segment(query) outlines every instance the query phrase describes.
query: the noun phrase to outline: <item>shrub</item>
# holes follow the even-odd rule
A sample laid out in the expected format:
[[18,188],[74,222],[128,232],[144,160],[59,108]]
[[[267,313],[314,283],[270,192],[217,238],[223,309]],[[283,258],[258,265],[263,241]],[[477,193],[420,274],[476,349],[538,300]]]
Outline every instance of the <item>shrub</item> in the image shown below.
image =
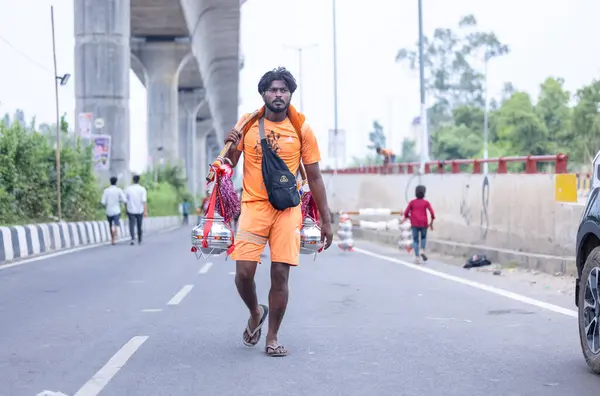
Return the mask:
[[[34,122],[27,126],[22,122],[6,123],[6,117],[0,123],[0,225],[29,224],[56,221],[58,212],[57,197],[57,176],[55,142],[55,127],[44,124],[36,131]],[[94,173],[91,146],[75,138],[68,130],[68,125],[63,117],[61,121],[61,197],[62,219],[68,221],[105,220],[105,208],[100,205],[103,187]],[[142,177],[141,183],[148,189],[148,207],[150,216],[179,215],[178,207],[184,198],[193,199],[186,189],[186,180],[178,166],[164,166],[159,169],[156,175],[151,171],[146,172]],[[123,216],[127,212],[123,208]]]

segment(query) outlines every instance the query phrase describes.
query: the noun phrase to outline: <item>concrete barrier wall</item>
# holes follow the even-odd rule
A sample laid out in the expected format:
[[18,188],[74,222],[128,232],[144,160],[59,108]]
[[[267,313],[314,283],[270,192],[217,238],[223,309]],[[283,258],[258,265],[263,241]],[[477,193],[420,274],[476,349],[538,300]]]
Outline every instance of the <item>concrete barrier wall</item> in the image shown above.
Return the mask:
[[414,189],[420,183],[427,187],[426,197],[431,203],[436,213],[436,220],[431,238],[475,245],[483,245],[503,249],[562,256],[573,256],[575,252],[575,241],[578,224],[584,205],[559,203],[555,201],[554,174],[492,174],[486,177],[476,174],[429,174],[422,176],[420,182],[418,176],[397,174],[393,175],[346,174],[331,175],[326,173],[325,178],[330,206],[333,211],[348,210],[371,207],[380,208],[403,209],[414,196]]
[[[107,221],[92,221],[90,222],[71,222],[51,223],[4,227],[0,227],[0,265],[13,260],[67,249],[85,245],[101,244],[110,241],[110,233]],[[152,217],[144,219],[143,226],[144,233],[151,233],[158,230],[170,228],[182,224],[179,216],[165,216],[163,217]],[[121,219],[118,235],[118,239],[129,239],[129,220]]]

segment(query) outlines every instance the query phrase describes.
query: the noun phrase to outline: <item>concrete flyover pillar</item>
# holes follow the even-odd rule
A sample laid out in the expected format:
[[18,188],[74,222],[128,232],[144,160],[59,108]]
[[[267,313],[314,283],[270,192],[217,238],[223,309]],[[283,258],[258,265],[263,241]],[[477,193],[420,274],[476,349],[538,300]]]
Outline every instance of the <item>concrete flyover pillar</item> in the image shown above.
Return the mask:
[[[74,75],[76,103],[76,124],[80,113],[88,113],[93,119],[91,126],[93,134],[111,135],[110,160],[109,171],[99,173],[104,180],[110,176],[119,176],[121,181],[129,182],[130,137],[129,94],[130,48],[130,0],[74,0],[74,23],[75,45],[74,57],[75,65]],[[79,124],[74,128],[80,136]]]
[[198,112],[203,103],[205,93],[203,89],[183,89],[179,88],[179,157],[183,159],[184,167],[188,183],[188,189],[195,197],[198,192],[196,181],[198,177],[195,158],[197,156],[196,143],[196,121]]
[[212,145],[210,150],[211,150],[209,158],[210,161],[214,160],[219,154],[222,147],[215,145],[213,147]]
[[[206,154],[208,159],[207,164],[212,162],[217,157],[220,152],[217,147],[218,147],[218,143],[216,135],[216,131],[214,125],[207,132],[205,136],[206,136]],[[212,123],[214,124],[214,119]]]
[[189,178],[190,171],[188,168],[187,158],[187,153],[189,142],[190,137],[188,131],[188,112],[183,108],[181,94],[179,94],[179,101],[178,110],[179,114],[178,125],[179,130],[178,135],[178,151],[177,164],[183,168],[184,175]]
[[240,34],[240,18],[241,14],[239,0],[179,0],[188,21],[194,51],[197,55],[198,65],[207,89],[207,97],[217,136],[221,142],[225,135],[238,120],[238,93],[240,62],[239,40]]
[[147,93],[148,153],[155,162],[161,156],[165,159],[165,163],[177,164],[179,149],[178,139],[179,135],[178,88],[179,74],[188,57],[191,56],[188,38],[167,37],[150,37],[142,38],[136,37],[132,42],[132,51],[143,65],[147,75],[146,87]]
[[195,150],[197,154],[194,160],[195,167],[198,176],[196,180],[196,184],[198,187],[199,194],[205,194],[206,190],[206,176],[208,172],[209,166],[216,157],[211,157],[211,153],[208,149],[207,142],[207,137],[213,128],[213,119],[197,118],[196,123],[196,139]]

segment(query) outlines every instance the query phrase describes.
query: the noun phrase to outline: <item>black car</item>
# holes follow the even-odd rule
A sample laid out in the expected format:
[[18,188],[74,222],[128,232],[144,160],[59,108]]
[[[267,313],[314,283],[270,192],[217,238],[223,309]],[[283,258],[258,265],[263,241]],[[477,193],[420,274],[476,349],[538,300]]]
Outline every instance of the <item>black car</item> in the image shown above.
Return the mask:
[[600,165],[594,160],[594,176],[592,180],[592,190],[589,195],[578,229],[576,247],[577,278],[576,283],[575,304],[578,308],[578,318],[579,334],[582,350],[586,361],[593,372],[600,374],[600,189],[599,185]]

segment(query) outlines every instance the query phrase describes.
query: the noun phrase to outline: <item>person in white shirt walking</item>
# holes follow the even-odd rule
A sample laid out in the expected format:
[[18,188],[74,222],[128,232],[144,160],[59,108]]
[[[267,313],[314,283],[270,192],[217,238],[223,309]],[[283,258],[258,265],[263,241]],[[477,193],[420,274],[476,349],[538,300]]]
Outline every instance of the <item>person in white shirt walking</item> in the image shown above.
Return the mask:
[[102,197],[101,204],[106,207],[106,214],[111,232],[111,243],[115,246],[117,233],[117,229],[120,225],[120,221],[121,203],[126,203],[126,198],[122,189],[116,186],[117,181],[117,177],[111,177],[110,180],[111,186],[105,189]]
[[130,245],[134,245],[135,241],[135,229],[137,225],[138,244],[141,244],[142,240],[142,229],[143,217],[148,217],[147,202],[147,189],[139,184],[140,176],[135,174],[133,177],[133,184],[129,186],[125,189],[125,194],[127,198],[127,210],[129,221],[129,226],[131,237]]

